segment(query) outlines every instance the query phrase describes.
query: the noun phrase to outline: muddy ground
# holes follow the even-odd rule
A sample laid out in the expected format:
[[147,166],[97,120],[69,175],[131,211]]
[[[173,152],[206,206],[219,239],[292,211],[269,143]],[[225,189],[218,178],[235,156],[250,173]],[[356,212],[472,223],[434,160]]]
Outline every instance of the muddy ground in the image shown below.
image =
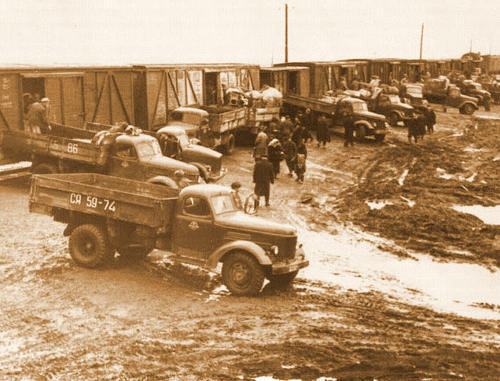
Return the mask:
[[[27,213],[27,180],[0,184],[0,305],[0,379],[99,379],[270,380],[275,379],[336,380],[496,380],[500,374],[500,291],[498,225],[489,225],[469,214],[459,213],[450,207],[457,205],[499,206],[499,124],[481,123],[476,130],[473,119],[451,111],[439,114],[435,133],[418,144],[408,145],[404,129],[395,127],[382,145],[369,141],[344,149],[341,137],[334,136],[326,149],[310,144],[306,182],[300,185],[286,175],[285,164],[272,190],[271,208],[258,210],[260,215],[295,225],[312,265],[300,273],[291,291],[279,292],[266,287],[258,298],[231,297],[217,276],[191,267],[174,265],[166,254],[156,250],[144,263],[130,263],[116,258],[114,263],[100,270],[83,269],[72,263],[67,250],[67,239],[62,236],[63,226],[42,215]],[[244,194],[251,191],[252,158],[248,149],[241,148],[224,162],[231,172],[221,183],[241,180]]]

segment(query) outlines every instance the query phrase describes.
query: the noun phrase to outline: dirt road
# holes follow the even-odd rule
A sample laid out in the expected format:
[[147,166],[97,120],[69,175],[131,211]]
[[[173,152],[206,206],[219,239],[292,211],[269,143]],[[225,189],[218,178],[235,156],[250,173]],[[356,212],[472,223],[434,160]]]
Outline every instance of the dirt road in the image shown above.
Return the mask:
[[[259,210],[259,214],[296,225],[312,266],[301,272],[292,290],[282,293],[266,288],[258,298],[238,298],[230,296],[217,277],[194,268],[174,265],[166,255],[156,250],[145,263],[129,263],[119,260],[101,270],[81,269],[72,263],[67,252],[67,240],[61,235],[65,227],[44,216],[27,213],[27,183],[13,182],[0,186],[0,305],[0,379],[90,379],[271,380],[276,379],[329,380],[408,380],[439,379],[496,380],[500,373],[500,276],[498,270],[498,227],[453,210],[452,205],[492,207],[498,205],[498,127],[486,126],[496,140],[465,126],[474,125],[468,117],[451,112],[438,114],[437,132],[417,145],[408,146],[404,130],[394,130],[383,146],[368,141],[345,151],[340,137],[334,137],[327,150],[310,145],[306,181],[301,185],[282,173],[273,188],[272,208]],[[224,161],[231,173],[222,181],[226,185],[238,178],[244,185],[243,193],[251,191],[252,157],[247,149],[240,149]],[[448,154],[458,155],[459,160],[451,160]]]

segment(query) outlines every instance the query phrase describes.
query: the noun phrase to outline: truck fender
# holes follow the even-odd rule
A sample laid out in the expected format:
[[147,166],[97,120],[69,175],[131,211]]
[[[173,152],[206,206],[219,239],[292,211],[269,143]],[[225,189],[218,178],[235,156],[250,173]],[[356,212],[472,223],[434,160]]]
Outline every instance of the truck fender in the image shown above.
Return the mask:
[[466,101],[462,102],[457,108],[460,109],[463,107],[467,104],[469,104],[473,106],[476,110],[479,108],[477,104],[471,101]]
[[400,119],[404,119],[405,116],[403,112],[399,110],[391,110],[392,113],[396,113],[399,117]]
[[253,242],[242,240],[238,240],[229,242],[221,246],[212,253],[209,257],[207,261],[207,267],[211,268],[215,268],[221,259],[228,253],[235,250],[244,251],[248,253],[254,257],[260,264],[264,266],[268,265],[272,265],[272,262],[262,247]]
[[201,163],[193,162],[188,163],[198,168],[199,172],[200,175],[205,182],[208,182],[209,176],[207,172],[207,170]]
[[164,176],[156,176],[152,178],[147,180],[147,183],[149,183],[161,185],[166,186],[173,189],[178,189],[177,183],[172,179],[168,177]]
[[370,129],[370,130],[374,128],[372,124],[369,122],[365,120],[358,120],[360,121],[355,121],[354,126],[358,126],[362,125],[366,127],[364,128]]

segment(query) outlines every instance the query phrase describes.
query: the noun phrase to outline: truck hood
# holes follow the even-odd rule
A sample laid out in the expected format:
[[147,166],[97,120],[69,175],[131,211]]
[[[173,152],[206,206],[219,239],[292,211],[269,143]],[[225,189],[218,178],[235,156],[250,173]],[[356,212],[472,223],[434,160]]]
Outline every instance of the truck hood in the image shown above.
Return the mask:
[[384,121],[386,120],[385,116],[373,112],[367,111],[357,111],[353,114],[356,116],[359,116],[363,118],[370,119],[372,119]]
[[195,176],[199,176],[199,170],[195,166],[170,158],[163,156],[157,156],[143,161],[153,166],[170,170],[172,173],[176,170],[180,169],[184,171],[185,175]]
[[404,112],[406,111],[410,111],[414,109],[413,106],[410,105],[405,103],[400,102],[393,105],[397,108],[396,109]]
[[288,236],[296,236],[296,229],[289,225],[275,222],[270,220],[255,216],[246,214],[243,212],[240,211],[236,212],[223,214],[216,216],[215,222],[220,225],[224,226],[226,228],[241,230],[246,232],[251,231],[255,231],[259,233],[283,235]]
[[203,164],[210,165],[213,170],[217,171],[221,169],[222,161],[222,155],[221,153],[206,147],[196,144],[191,144],[188,146],[183,148],[182,154],[185,161],[190,162],[194,162]]
[[478,98],[461,94],[460,97],[462,101],[469,101],[473,102],[477,104],[479,100],[478,99]]

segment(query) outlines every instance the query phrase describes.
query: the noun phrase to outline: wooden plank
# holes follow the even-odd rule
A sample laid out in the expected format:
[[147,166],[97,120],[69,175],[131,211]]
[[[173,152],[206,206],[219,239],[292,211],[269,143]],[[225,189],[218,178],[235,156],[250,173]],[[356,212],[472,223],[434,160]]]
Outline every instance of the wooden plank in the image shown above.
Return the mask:
[[127,123],[131,124],[131,121],[125,105],[119,88],[114,74],[112,73],[111,72],[111,76],[116,92],[116,93],[120,102],[120,104],[125,115]]
[[[96,101],[96,105],[94,111],[94,113],[92,117],[91,122],[95,122],[97,114],[98,109],[101,102],[102,96],[104,91],[105,85],[107,78],[107,74],[106,74],[103,81]],[[98,76],[96,72],[96,87],[98,82],[97,80]]]

